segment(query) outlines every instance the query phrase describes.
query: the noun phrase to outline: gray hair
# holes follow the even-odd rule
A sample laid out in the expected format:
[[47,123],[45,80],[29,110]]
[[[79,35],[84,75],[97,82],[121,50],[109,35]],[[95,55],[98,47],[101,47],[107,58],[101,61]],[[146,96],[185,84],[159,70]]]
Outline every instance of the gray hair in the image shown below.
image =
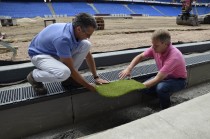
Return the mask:
[[95,29],[97,28],[97,24],[95,18],[89,14],[85,13],[80,13],[76,15],[75,18],[72,23],[74,28],[78,26],[79,26],[84,30],[88,28],[89,27],[93,27]]
[[171,36],[169,32],[166,30],[160,29],[158,30],[157,30],[153,33],[152,38],[152,40],[158,40],[165,43],[169,43],[167,44],[171,43]]

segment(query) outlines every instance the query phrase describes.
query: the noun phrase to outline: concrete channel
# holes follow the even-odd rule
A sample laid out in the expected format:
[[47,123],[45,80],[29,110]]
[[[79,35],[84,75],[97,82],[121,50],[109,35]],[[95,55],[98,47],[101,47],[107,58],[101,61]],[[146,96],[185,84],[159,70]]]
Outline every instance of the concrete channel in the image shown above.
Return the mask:
[[[74,89],[70,88],[67,90],[62,87],[60,83],[47,83],[44,85],[48,88],[49,92],[46,96],[37,96],[33,91],[30,85],[22,84],[1,88],[0,89],[0,113],[1,123],[0,130],[1,128],[0,137],[5,138],[21,138],[67,125],[75,126],[73,125],[79,125],[90,119],[94,119],[93,117],[104,115],[120,110],[125,109],[129,107],[128,112],[132,106],[140,106],[143,112],[140,117],[148,115],[154,112],[154,109],[145,109],[145,104],[153,103],[155,102],[154,98],[147,98],[137,91],[118,98],[110,99],[102,97],[96,93],[93,93],[83,88]],[[210,67],[210,57],[209,53],[202,53],[202,54],[186,57],[188,76],[188,88],[201,84],[210,80],[210,74],[208,74],[208,70]],[[136,49],[134,50],[130,50],[100,54],[95,54],[96,64],[101,67],[104,66],[120,64],[129,62],[133,57],[145,49]],[[8,78],[11,81],[23,80],[26,76],[34,67],[29,63],[26,63],[15,67],[4,66],[1,70],[0,74],[6,79]],[[133,78],[137,80],[142,81],[153,75],[157,72],[155,64],[138,65],[134,70],[132,74]],[[176,46],[184,53],[204,52],[210,50],[210,42],[199,42],[201,43],[182,44]],[[120,69],[113,70],[106,70],[99,72],[99,76],[110,81],[118,80],[117,76]],[[83,75],[89,82],[93,82],[92,75]],[[19,75],[12,78],[11,74]],[[72,136],[78,137],[82,135],[77,136],[72,133]],[[124,61],[119,57],[125,57]],[[85,70],[85,65],[81,68]],[[113,58],[117,60],[113,62]],[[3,79],[0,83],[4,83]],[[118,59],[119,61],[114,64]],[[21,72],[21,75],[17,72]],[[158,112],[158,108],[156,108]]]

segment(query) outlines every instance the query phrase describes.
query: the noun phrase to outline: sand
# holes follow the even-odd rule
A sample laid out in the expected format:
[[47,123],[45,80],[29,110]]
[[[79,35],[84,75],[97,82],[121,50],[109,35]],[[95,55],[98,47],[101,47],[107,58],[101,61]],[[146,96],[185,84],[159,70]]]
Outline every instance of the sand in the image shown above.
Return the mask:
[[[167,29],[170,31],[172,38],[172,42],[174,43],[193,42],[210,40],[210,25],[202,24],[199,26],[186,26],[176,25],[176,17],[133,17],[133,19],[126,19],[120,18],[114,19],[108,19],[104,18],[105,24],[105,30],[98,30],[94,32],[90,39],[92,46],[91,50],[93,53],[98,52],[105,52],[110,51],[121,50],[131,48],[136,48],[146,46],[151,46],[151,41],[150,37],[151,37],[153,31],[157,29]],[[14,61],[22,61],[29,60],[29,57],[27,53],[28,45],[34,36],[41,31],[44,27],[44,18],[38,17],[32,19],[28,18],[17,19],[17,26],[13,26],[1,27],[1,32],[7,34],[6,38],[2,40],[9,43],[13,46],[18,46],[17,55]],[[0,54],[0,60],[4,60],[9,61],[11,60],[12,53],[10,52],[8,53]],[[56,18],[56,23],[65,22],[71,22],[73,17],[66,17],[64,18]],[[50,22],[47,23],[50,24]]]

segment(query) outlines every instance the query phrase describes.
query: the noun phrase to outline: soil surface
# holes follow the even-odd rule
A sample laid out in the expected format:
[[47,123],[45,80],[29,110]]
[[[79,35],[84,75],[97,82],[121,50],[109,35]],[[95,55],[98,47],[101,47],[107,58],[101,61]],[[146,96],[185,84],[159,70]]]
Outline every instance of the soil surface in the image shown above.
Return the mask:
[[[134,17],[131,19],[115,18],[109,19],[104,17],[105,26],[105,30],[96,30],[89,40],[92,42],[92,47],[91,52],[102,52],[119,50],[131,48],[136,48],[146,46],[151,46],[151,40],[150,38],[154,30],[162,28],[170,31],[172,38],[172,43],[178,43],[193,42],[210,40],[210,25],[206,24],[202,24],[199,26],[182,26],[176,24],[176,17]],[[44,27],[44,18],[37,17],[35,18],[23,18],[17,20],[17,26],[13,26],[1,27],[0,32],[6,33],[6,38],[2,40],[9,43],[13,46],[18,46],[17,55],[14,61],[22,61],[29,60],[29,57],[27,53],[28,45],[34,36],[41,31]],[[0,54],[0,60],[10,61],[13,53],[11,52]],[[56,23],[63,22],[71,22],[73,17],[67,17],[65,18],[56,18]],[[50,24],[50,22],[47,23]]]

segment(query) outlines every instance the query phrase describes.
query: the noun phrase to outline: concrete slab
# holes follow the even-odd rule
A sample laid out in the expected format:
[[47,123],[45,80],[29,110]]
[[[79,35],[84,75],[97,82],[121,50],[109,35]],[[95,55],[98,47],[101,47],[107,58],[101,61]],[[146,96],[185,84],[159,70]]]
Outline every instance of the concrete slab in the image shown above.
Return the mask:
[[34,102],[33,104],[12,108],[10,109],[0,110],[0,138],[5,139],[23,138],[29,135],[35,134],[48,130],[62,126],[73,123],[73,117],[71,101],[71,97],[69,96],[67,97],[59,98],[57,99],[39,102],[38,103]]
[[209,94],[202,96],[187,102],[183,103],[180,105],[178,105],[175,107],[159,113],[156,114],[162,118],[176,129],[181,131],[187,135],[190,139],[206,138],[210,138],[210,133],[209,135],[210,127],[210,117],[209,112],[210,114],[210,108],[209,110],[210,104],[209,100],[210,98],[210,94]]
[[188,85],[189,87],[192,86],[205,82],[210,80],[210,73],[209,75],[210,64],[208,63],[200,63],[202,64],[197,64],[192,66],[194,67],[188,68]]
[[209,106],[210,108],[210,93],[207,94],[181,104],[175,106],[160,112],[151,115],[146,117],[129,123],[109,130],[99,133],[84,137],[81,139],[108,139],[106,138],[113,139],[119,138],[122,139],[132,139],[143,138],[152,139],[156,138],[165,139],[171,138],[176,139],[191,139],[206,138],[210,138],[210,133],[209,135],[210,127],[210,114],[209,116],[210,111]]

